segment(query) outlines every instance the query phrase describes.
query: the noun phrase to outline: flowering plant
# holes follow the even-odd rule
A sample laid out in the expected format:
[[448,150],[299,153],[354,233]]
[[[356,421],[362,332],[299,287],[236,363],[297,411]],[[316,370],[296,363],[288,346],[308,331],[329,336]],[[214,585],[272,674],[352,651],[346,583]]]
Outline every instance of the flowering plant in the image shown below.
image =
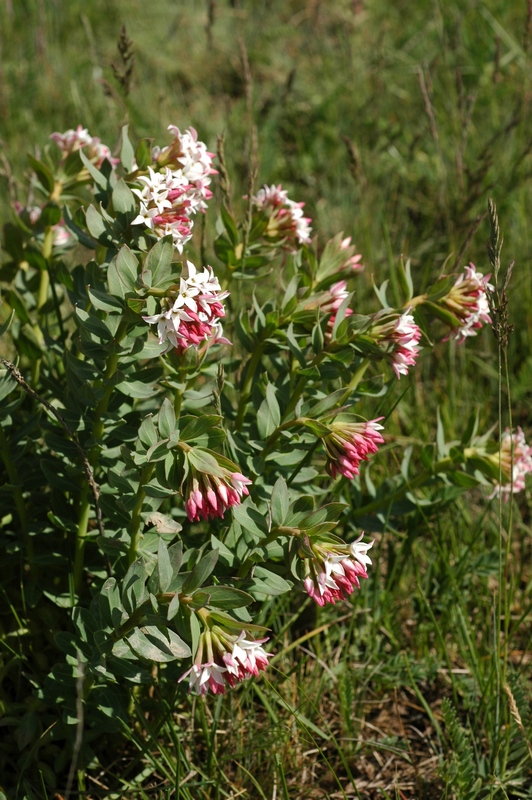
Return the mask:
[[[428,350],[434,324],[460,343],[490,321],[486,297],[489,278],[470,265],[462,274],[442,277],[423,294],[415,296],[409,264],[399,264],[404,300],[391,306],[384,285],[375,290],[383,308],[364,315],[353,298],[363,259],[340,233],[321,248],[313,237],[310,219],[281,186],[265,186],[246,198],[242,222],[232,212],[232,198],[222,192],[211,265],[198,253],[194,223],[208,208],[215,174],[214,157],[192,129],[169,128],[171,143],[160,148],[143,139],[134,150],[123,128],[119,157],[81,127],[53,135],[41,161],[32,157],[31,202],[16,205],[13,220],[4,227],[3,295],[0,309],[5,356],[0,383],[0,447],[6,483],[1,502],[3,560],[13,571],[9,601],[23,614],[43,605],[61,618],[48,658],[64,660],[37,668],[32,681],[40,706],[53,719],[59,707],[62,721],[52,736],[69,737],[81,698],[92,736],[111,720],[127,719],[128,686],[152,682],[155,662],[159,681],[185,682],[191,692],[219,694],[268,668],[272,634],[257,623],[264,600],[303,590],[319,606],[346,600],[369,574],[371,540],[357,524],[382,532],[383,522],[414,510],[420,491],[425,505],[439,507],[446,497],[434,485],[461,491],[495,479],[497,465],[471,426],[460,443],[446,443],[440,427],[434,455],[424,454],[424,470],[413,476],[408,449],[399,475],[389,475],[379,486],[359,480],[364,465],[390,444],[388,390],[417,366],[422,343]],[[515,492],[531,467],[530,451],[519,431],[513,461]],[[509,481],[513,459],[503,434],[503,471]],[[19,566],[24,574],[24,591],[20,595]]]

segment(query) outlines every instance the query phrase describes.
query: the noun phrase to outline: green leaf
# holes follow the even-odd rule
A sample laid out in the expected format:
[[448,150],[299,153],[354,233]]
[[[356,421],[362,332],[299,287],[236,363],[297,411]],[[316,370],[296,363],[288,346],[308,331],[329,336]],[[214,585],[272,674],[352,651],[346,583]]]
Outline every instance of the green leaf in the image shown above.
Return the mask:
[[437,432],[436,436],[437,450],[438,456],[440,459],[446,457],[446,452],[445,433],[443,425],[441,418],[440,408],[438,406],[437,413]]
[[127,397],[141,399],[149,399],[154,397],[159,390],[155,388],[154,383],[145,383],[141,381],[127,380],[128,381],[123,381],[117,384],[115,388]]
[[411,275],[411,262],[409,258],[405,263],[402,257],[400,258],[398,270],[398,280],[404,294],[405,305],[411,300],[414,294],[413,282]]
[[110,293],[118,297],[125,298],[128,293],[135,292],[135,285],[138,274],[138,261],[136,257],[128,247],[124,245],[116,256],[111,262],[108,269],[108,280]]
[[161,629],[155,626],[145,626],[140,629],[135,630],[127,639],[128,644],[137,655],[150,661],[162,663],[191,657],[191,649],[175,632],[165,627]]
[[159,240],[149,252],[145,260],[143,270],[151,272],[151,287],[157,289],[164,290],[176,282],[177,276],[172,268],[173,246],[171,236],[167,236]]
[[345,395],[345,389],[342,388],[335,391],[320,400],[314,405],[313,405],[307,410],[303,410],[303,415],[318,418],[336,406],[340,401],[343,395]]
[[205,587],[197,591],[193,594],[194,604],[200,607],[207,605],[211,605],[217,608],[227,610],[244,607],[254,602],[254,598],[246,592],[230,587],[219,585],[214,586]]
[[151,151],[151,147],[152,139],[143,138],[140,141],[135,152],[135,155],[138,171],[144,171],[152,164]]
[[173,519],[157,511],[158,512],[153,512],[145,519],[146,525],[153,525],[158,533],[177,533],[182,530],[182,525]]
[[160,435],[165,438],[169,439],[176,427],[176,418],[174,409],[172,404],[167,397],[165,398],[161,406],[158,416],[158,427]]
[[128,224],[136,215],[136,201],[135,197],[123,179],[121,177],[112,191],[112,201],[114,210],[118,218],[124,217],[120,221]]
[[102,172],[96,168],[94,164],[89,160],[85,154],[82,149],[78,151],[82,162],[85,167],[91,176],[98,186],[107,191],[109,187],[108,179],[104,176]]
[[323,348],[324,344],[324,336],[321,324],[317,322],[314,327],[312,333],[311,342],[312,340],[312,348],[314,353],[317,354],[321,352]]
[[238,243],[239,238],[235,222],[224,201],[222,202],[220,211],[223,224],[228,237],[234,248]]
[[325,522],[333,522],[336,524],[339,517],[345,509],[347,507],[345,503],[338,502],[328,504],[314,511],[303,518],[300,523],[299,527],[306,529],[310,528]]
[[96,309],[110,313],[123,312],[123,307],[119,300],[116,299],[111,295],[88,287],[88,294],[92,304]]
[[86,212],[86,221],[87,227],[91,235],[95,239],[103,244],[112,244],[112,232],[109,226],[102,216],[93,205],[90,205]]
[[129,613],[133,613],[141,605],[148,599],[148,593],[145,585],[147,578],[147,574],[146,569],[142,561],[138,558],[129,568],[123,580],[122,587],[122,601],[124,606]]
[[432,302],[427,301],[423,304],[423,308],[430,311],[433,315],[451,328],[459,328],[462,324],[458,318],[446,309]]
[[10,289],[4,292],[4,298],[11,307],[13,311],[12,313],[16,313],[17,318],[24,324],[31,325],[31,319],[27,310],[26,305],[24,300],[15,289]]
[[60,221],[62,214],[61,208],[55,203],[50,202],[45,205],[42,209],[41,214],[39,221],[46,227],[55,225]]
[[149,448],[146,454],[147,461],[158,461],[163,460],[166,456],[168,452],[168,448],[169,440],[165,439],[157,442],[157,443]]
[[123,125],[121,133],[121,141],[120,160],[126,172],[129,173],[133,170],[134,160],[134,151],[128,136],[128,125]]
[[214,570],[218,559],[219,550],[212,550],[201,558],[184,582],[182,590],[184,594],[189,594],[193,592],[201,586]]
[[209,451],[200,447],[194,447],[186,453],[186,456],[192,466],[198,471],[219,477],[222,477],[223,473],[215,456]]
[[253,503],[250,498],[246,498],[245,502],[239,505],[233,507],[233,517],[243,528],[261,539],[268,533],[267,524],[264,516]]
[[272,523],[277,526],[282,526],[288,514],[290,502],[288,488],[286,482],[282,476],[276,482],[273,488],[271,499]]
[[79,306],[75,306],[75,314],[79,321],[80,327],[104,341],[110,341],[113,337],[113,333],[105,323],[94,313],[88,313]]
[[257,414],[257,425],[260,437],[264,439],[268,438],[279,425],[281,420],[281,415],[279,405],[276,397],[275,390],[272,384],[268,384],[266,388],[266,396],[261,405]]
[[313,433],[316,437],[320,438],[328,435],[330,431],[328,427],[317,420],[306,419],[304,423],[305,427]]
[[183,425],[180,435],[180,441],[187,442],[198,438],[207,432],[215,428],[219,427],[223,417],[217,415],[205,414],[199,417],[183,417],[181,421]]
[[28,160],[31,167],[39,179],[44,189],[51,194],[53,192],[55,184],[55,179],[49,168],[41,161],[30,154],[28,154]]
[[158,440],[157,432],[153,423],[153,419],[151,414],[150,414],[144,418],[138,430],[138,437],[142,443],[148,448],[156,444]]
[[177,614],[179,610],[180,605],[179,594],[180,593],[176,592],[169,605],[167,611],[167,617],[168,621],[174,618]]
[[287,580],[265,568],[260,566],[256,566],[253,573],[253,577],[247,588],[252,592],[270,596],[277,596],[288,592],[292,589],[293,583]]
[[159,585],[160,592],[166,592],[171,583],[173,575],[172,565],[170,559],[167,546],[162,538],[159,541],[157,564]]
[[80,226],[76,224],[71,216],[67,206],[64,206],[63,211],[63,217],[67,227],[74,235],[81,244],[89,249],[94,250],[95,248],[95,242]]

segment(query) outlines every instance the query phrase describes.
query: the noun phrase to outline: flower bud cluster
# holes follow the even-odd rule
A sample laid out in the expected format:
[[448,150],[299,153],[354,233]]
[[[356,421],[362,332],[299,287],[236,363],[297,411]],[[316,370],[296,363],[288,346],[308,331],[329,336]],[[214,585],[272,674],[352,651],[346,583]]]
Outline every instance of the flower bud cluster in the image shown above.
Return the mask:
[[206,266],[199,272],[191,261],[187,261],[188,277],[181,277],[179,291],[161,301],[162,311],[158,314],[142,317],[148,324],[157,324],[159,344],[166,344],[165,352],[175,347],[180,354],[192,346],[198,347],[203,341],[209,346],[215,344],[232,344],[229,340],[223,337],[223,331],[220,319],[226,315],[222,301],[229,293],[222,290],[219,282],[210,266]]
[[415,322],[413,317],[408,311],[402,314],[381,311],[374,318],[374,323],[367,333],[381,349],[384,349],[386,358],[390,361],[392,367],[398,379],[403,375],[407,375],[410,366],[415,366],[419,352],[419,343],[421,336],[421,330]]
[[306,591],[320,606],[346,599],[355,589],[360,587],[359,578],[368,578],[366,566],[372,563],[366,552],[372,547],[373,542],[365,543],[361,541],[363,534],[352,545],[347,545],[339,540],[334,541],[331,537],[315,537],[309,543],[312,553],[312,557],[305,557],[305,568],[306,574],[303,582]]
[[[336,319],[336,313],[344,301],[350,294],[347,288],[347,283],[344,279],[333,284],[327,289],[305,299],[301,306],[304,311],[311,311],[319,309],[321,313],[330,315],[326,325],[325,337],[328,342],[332,336],[332,332]],[[354,312],[348,307],[345,312],[345,317],[351,316]]]
[[200,635],[195,661],[191,668],[182,675],[179,682],[189,677],[189,690],[205,696],[209,691],[215,694],[224,694],[227,687],[233,688],[237,684],[249,677],[256,676],[268,667],[268,659],[272,654],[267,653],[262,646],[269,639],[265,638],[256,640],[247,637],[245,629],[237,636],[225,630],[219,625],[210,625]]
[[[62,218],[56,225],[52,226],[53,234],[53,247],[62,248],[76,245],[76,240],[68,230]],[[14,206],[16,211],[19,216],[25,218],[33,226],[37,225],[42,215],[42,208],[38,206],[24,207],[19,201],[15,201]]]
[[148,175],[140,175],[137,180],[143,187],[132,189],[140,201],[140,212],[131,224],[136,225],[145,225],[158,239],[170,234],[177,250],[181,253],[185,245],[192,237],[193,221],[191,217],[199,211],[205,211],[208,201],[212,196],[210,175],[217,172],[212,167],[213,154],[207,151],[206,145],[197,139],[197,133],[192,127],[183,133],[175,126],[171,125],[167,128],[174,136],[172,143],[163,149],[156,147],[152,150],[153,166],[148,166]]
[[446,296],[439,301],[442,306],[453,314],[460,322],[459,326],[453,327],[447,338],[451,337],[461,343],[468,337],[477,336],[477,331],[485,324],[490,324],[492,320],[489,313],[489,306],[486,289],[493,290],[493,286],[489,282],[490,275],[484,275],[476,270],[475,264],[471,263],[465,268],[465,272],[459,275],[454,285]]
[[203,462],[210,465],[210,471],[195,466],[198,462],[193,460],[189,455],[189,451],[185,451],[185,458],[187,462],[186,476],[181,490],[185,501],[185,509],[190,522],[218,517],[222,518],[229,508],[240,504],[243,497],[249,494],[247,487],[253,482],[240,473],[237,465],[219,454],[212,451],[197,447],[193,449],[201,455],[207,455],[207,460]]
[[99,138],[91,136],[86,128],[79,125],[75,130],[69,129],[63,133],[55,132],[49,136],[57,145],[61,151],[63,161],[72,153],[82,149],[87,157],[98,169],[106,158],[114,167],[119,163],[119,159],[112,157],[110,148],[101,142]]
[[284,241],[286,249],[292,252],[296,251],[301,244],[310,244],[311,229],[310,225],[311,219],[303,216],[304,203],[290,200],[286,191],[279,185],[264,186],[252,198],[252,202],[256,209],[269,215],[268,224],[264,233],[266,237],[277,242]]
[[500,453],[500,460],[499,453],[492,454],[492,460],[501,465],[503,474],[508,482],[501,484],[497,483],[491,496],[492,497],[502,494],[507,501],[511,493],[516,493],[525,489],[525,476],[532,471],[532,447],[527,444],[522,429],[518,426],[516,432],[512,434],[507,428],[501,438]]
[[342,251],[346,251],[346,256],[345,260],[338,271],[348,270],[353,273],[361,271],[365,268],[362,262],[362,255],[354,253],[354,248],[351,244],[351,237],[349,236],[340,241],[340,248]]
[[344,421],[341,415],[331,422],[326,423],[330,431],[323,438],[328,458],[327,470],[334,479],[340,474],[349,479],[359,474],[359,465],[362,460],[369,460],[369,457],[377,452],[378,446],[385,441],[379,432],[383,427],[379,423],[383,416],[371,421],[361,422]]

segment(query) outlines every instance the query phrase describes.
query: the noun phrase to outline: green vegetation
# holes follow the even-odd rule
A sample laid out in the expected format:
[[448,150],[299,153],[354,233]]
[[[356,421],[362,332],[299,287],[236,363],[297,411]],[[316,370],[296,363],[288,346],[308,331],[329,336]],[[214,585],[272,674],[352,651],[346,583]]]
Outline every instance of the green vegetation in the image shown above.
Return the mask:
[[[409,257],[418,290],[472,260],[483,273],[489,272],[487,201],[495,199],[504,236],[503,263],[516,259],[508,294],[512,332],[508,349],[510,393],[502,379],[502,426],[520,424],[530,438],[532,291],[528,222],[531,211],[532,147],[532,9],[515,0],[426,2],[369,0],[160,1],[118,0],[108,3],[61,3],[57,0],[5,0],[0,9],[0,127],[3,145],[0,217],[11,219],[11,199],[18,198],[27,153],[44,146],[50,133],[81,125],[112,146],[126,121],[133,139],[154,135],[162,142],[167,124],[194,125],[214,152],[217,134],[223,132],[229,173],[237,198],[248,191],[249,172],[257,169],[256,185],[282,183],[292,198],[303,201],[322,243],[340,231],[352,236],[366,266],[355,287],[362,306],[381,282],[390,279],[390,294],[399,294],[399,256]],[[167,684],[139,690],[121,739],[113,732],[94,745],[95,761],[78,764],[70,797],[281,800],[379,798],[532,798],[532,716],[530,708],[531,602],[530,489],[502,507],[479,488],[461,496],[450,483],[444,492],[429,485],[399,520],[366,516],[361,521],[375,536],[372,573],[351,601],[317,610],[303,594],[270,601],[259,622],[271,628],[276,653],[266,674],[222,697],[194,698]],[[436,440],[438,408],[447,441],[461,438],[476,411],[483,431],[499,421],[499,351],[490,329],[463,345],[450,344],[420,358],[420,369],[398,383],[390,432],[401,449],[391,446],[371,465],[371,480],[377,485],[400,463],[403,446]],[[29,694],[24,617],[12,636],[14,610],[5,594],[0,615],[0,672],[7,688],[0,693],[0,797],[37,799],[63,796],[70,761],[38,717],[38,701]],[[116,45],[124,23],[135,59],[131,77]],[[42,606],[42,641],[51,642],[57,630],[52,606]],[[427,467],[417,449],[409,476]]]

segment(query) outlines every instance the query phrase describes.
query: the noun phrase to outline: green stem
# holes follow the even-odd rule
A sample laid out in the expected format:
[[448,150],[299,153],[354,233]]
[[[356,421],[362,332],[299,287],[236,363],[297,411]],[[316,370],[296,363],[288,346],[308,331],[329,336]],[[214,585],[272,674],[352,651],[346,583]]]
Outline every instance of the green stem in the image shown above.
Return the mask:
[[[0,424],[0,454],[4,462],[12,489],[13,495],[23,534],[26,533],[29,521],[21,487],[21,483],[16,466],[12,459],[8,440],[2,427]],[[27,537],[27,551],[28,559],[32,554],[32,541]]]
[[90,513],[90,493],[88,483],[85,481],[82,486],[79,507],[78,525],[77,527],[73,569],[73,581],[75,594],[79,594],[83,573],[85,547]]
[[46,262],[46,268],[41,270],[39,288],[38,292],[37,307],[38,313],[43,308],[47,301],[48,297],[48,292],[50,284],[50,278],[48,270],[48,263],[52,256],[53,240],[53,228],[49,225],[46,229],[42,250],[42,254]]
[[131,565],[136,558],[140,536],[140,532],[142,523],[142,518],[141,514],[144,500],[146,495],[145,491],[143,487],[149,480],[153,472],[154,464],[147,464],[142,471],[139,484],[139,488],[137,494],[137,502],[133,510],[131,519],[128,528],[131,538],[130,545],[128,551],[128,564]]
[[235,424],[235,429],[240,430],[242,426],[244,418],[247,403],[251,394],[254,376],[263,354],[265,343],[259,341],[246,367],[246,376],[240,393],[240,397]]
[[305,418],[297,418],[295,419],[286,421],[277,427],[268,438],[265,443],[262,454],[263,459],[268,454],[279,437],[281,432],[290,428],[305,424]]
[[[502,612],[503,587],[505,579],[505,567],[503,557],[503,492],[499,490],[499,515],[498,558],[499,562],[498,577],[498,589],[496,601],[496,616],[494,623],[495,650],[496,654],[495,663],[496,686],[495,709],[495,729],[498,733],[501,729],[501,707],[503,682],[501,672],[501,637],[500,632]],[[498,345],[498,413],[499,435],[499,486],[503,486],[502,454],[502,345],[499,338]],[[513,474],[513,462],[511,471]]]
[[[78,521],[73,571],[74,591],[79,594],[83,574],[84,556],[90,513],[90,488],[85,479],[81,489],[79,505]],[[99,456],[99,448],[98,444],[101,440],[104,432],[104,422],[102,418],[106,411],[113,391],[113,387],[109,383],[102,398],[97,405],[94,412],[94,421],[91,436],[94,443],[88,455],[88,460],[94,473],[98,464]],[[111,353],[108,358],[103,378],[104,383],[109,381],[116,371],[119,360],[119,353]],[[117,346],[127,331],[127,320],[122,319],[117,330],[115,341]]]
[[[308,377],[306,375],[302,375],[297,382],[288,403],[283,416],[284,419],[293,413],[308,381]],[[326,356],[327,352],[325,350],[316,355],[309,367],[310,368],[317,367]]]
[[[509,586],[510,578],[511,541],[513,521],[513,501],[511,500],[509,507],[507,531],[504,565],[504,579],[502,587],[503,595],[504,625],[504,634],[503,657],[501,682],[503,689],[507,681],[507,669],[509,653],[509,631],[511,619],[511,597],[512,593]],[[508,425],[510,433],[512,433],[512,418],[511,395],[507,348],[503,352],[504,369],[508,407]],[[511,443],[511,464],[510,487],[510,498],[513,498],[513,476],[514,454],[514,442],[512,436]]]
[[362,361],[358,368],[353,375],[353,376],[340,400],[338,401],[338,405],[343,405],[348,399],[351,393],[355,391],[363,377],[370,363],[370,359],[367,358],[362,360]]
[[310,462],[315,451],[319,445],[322,440],[318,438],[314,444],[311,447],[304,457],[296,466],[288,479],[287,484],[290,487],[298,473]]

